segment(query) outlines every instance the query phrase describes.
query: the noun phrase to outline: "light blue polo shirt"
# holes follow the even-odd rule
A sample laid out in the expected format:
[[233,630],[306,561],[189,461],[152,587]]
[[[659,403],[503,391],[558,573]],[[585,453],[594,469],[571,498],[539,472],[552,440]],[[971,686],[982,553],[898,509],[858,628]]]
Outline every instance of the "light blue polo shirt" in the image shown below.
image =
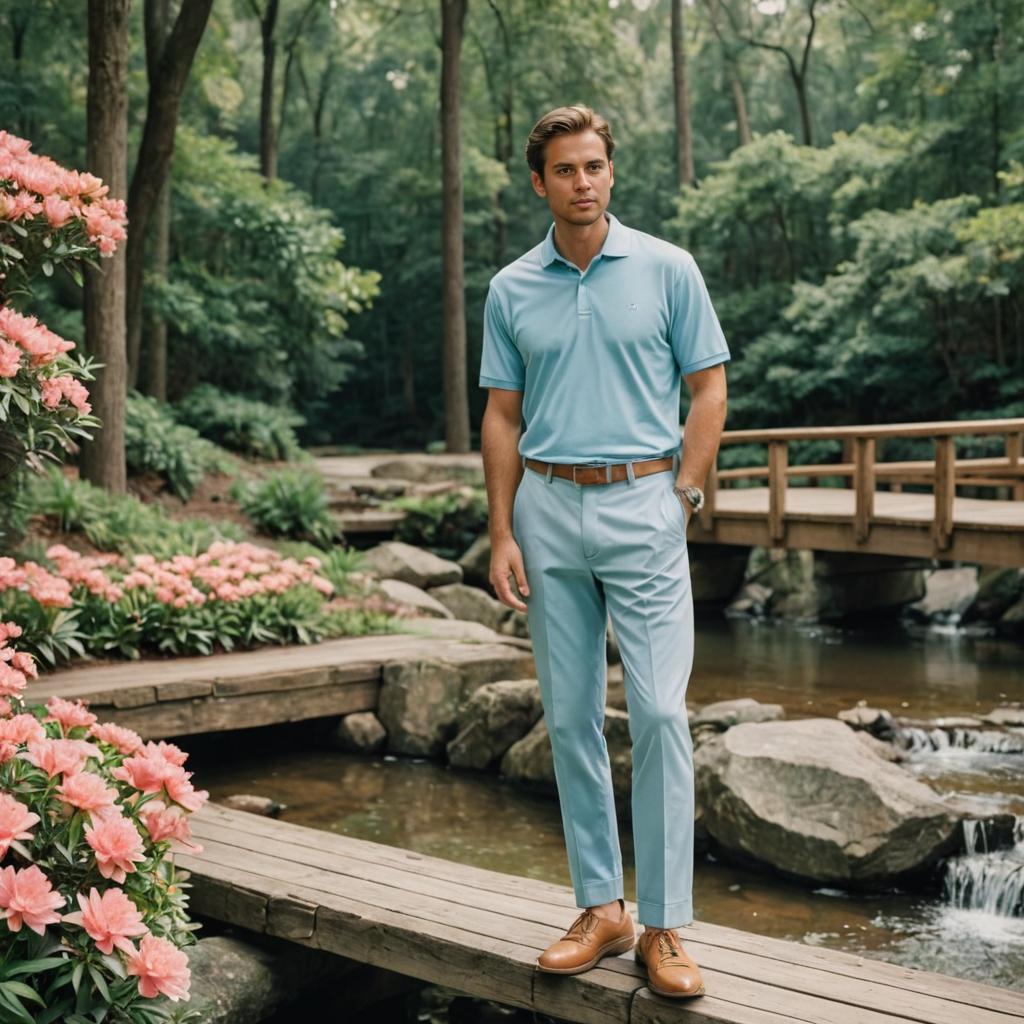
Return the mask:
[[544,240],[491,278],[486,305],[479,386],[523,391],[523,431],[518,448],[521,455],[555,463],[627,461],[675,453],[680,447],[680,377],[730,359],[730,353],[701,274],[692,255],[676,245],[627,226],[606,211],[609,227],[604,245],[583,273],[555,249],[553,222]]

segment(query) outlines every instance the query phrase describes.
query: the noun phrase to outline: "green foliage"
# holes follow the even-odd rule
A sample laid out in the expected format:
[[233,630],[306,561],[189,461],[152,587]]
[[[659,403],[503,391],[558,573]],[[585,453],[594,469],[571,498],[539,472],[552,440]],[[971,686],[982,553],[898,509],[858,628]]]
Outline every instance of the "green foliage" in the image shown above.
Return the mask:
[[251,458],[273,460],[291,460],[299,457],[301,450],[294,430],[305,422],[303,417],[289,410],[224,391],[211,384],[201,384],[176,405],[176,413],[179,420],[222,447]]
[[339,525],[330,512],[322,478],[318,472],[308,469],[286,468],[271,473],[259,480],[245,482],[237,480],[230,493],[239,503],[245,513],[259,529],[271,535],[309,541],[323,548],[328,548],[339,534]]
[[168,283],[152,295],[154,304],[173,329],[172,375],[188,386],[203,380],[282,405],[330,393],[346,380],[363,346],[348,336],[349,317],[365,308],[376,294],[380,274],[347,266],[337,258],[345,237],[325,212],[314,207],[301,192],[280,180],[265,182],[252,157],[237,152],[230,143],[180,127],[175,150],[173,232],[178,259]]
[[127,467],[131,473],[154,472],[163,478],[183,501],[187,501],[207,472],[229,472],[232,467],[212,442],[200,437],[197,431],[178,422],[168,406],[138,392],[131,392],[126,400],[125,431],[125,446]]
[[462,487],[455,490],[427,497],[402,497],[386,502],[383,507],[389,509],[399,509],[406,512],[406,516],[396,527],[396,539],[432,550],[440,556],[453,559],[460,557],[487,526],[488,508],[486,493],[481,488]]
[[104,551],[116,551],[124,555],[151,554],[160,559],[183,553],[196,554],[218,540],[244,540],[244,529],[226,520],[210,521],[198,518],[172,519],[157,506],[144,503],[131,495],[114,496],[88,482],[64,476],[60,470],[54,469],[47,474],[33,479],[29,487],[28,505],[32,512],[54,518],[61,529],[67,532],[82,532],[93,546]]
[[318,573],[332,583],[337,594],[347,596],[355,592],[348,579],[352,573],[362,571],[365,559],[364,553],[354,548],[336,545],[324,550],[309,542],[285,540],[278,543],[277,548],[282,555],[293,557],[300,560],[310,557],[316,558],[319,563]]

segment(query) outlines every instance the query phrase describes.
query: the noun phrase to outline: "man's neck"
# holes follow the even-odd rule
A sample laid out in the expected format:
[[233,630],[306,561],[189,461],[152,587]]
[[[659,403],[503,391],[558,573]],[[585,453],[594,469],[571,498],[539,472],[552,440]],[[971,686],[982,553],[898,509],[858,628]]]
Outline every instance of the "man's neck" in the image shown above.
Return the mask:
[[610,223],[606,213],[600,218],[590,225],[576,225],[560,220],[555,220],[554,243],[557,251],[565,258],[585,272],[589,264],[601,249],[610,229]]

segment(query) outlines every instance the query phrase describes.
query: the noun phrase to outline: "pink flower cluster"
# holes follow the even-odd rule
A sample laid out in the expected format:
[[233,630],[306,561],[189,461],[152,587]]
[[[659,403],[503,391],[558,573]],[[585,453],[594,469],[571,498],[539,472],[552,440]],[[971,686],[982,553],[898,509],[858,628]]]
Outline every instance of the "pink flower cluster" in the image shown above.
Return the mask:
[[81,222],[90,240],[103,256],[111,254],[126,237],[126,208],[123,200],[108,197],[108,187],[93,175],[63,168],[50,158],[30,153],[31,142],[0,130],[0,220],[17,221],[32,220],[42,214],[52,230],[59,230],[75,219]]
[[[22,352],[29,356],[29,365],[33,367],[45,366],[54,361],[60,355],[74,348],[75,344],[58,336],[34,317],[22,315],[7,306],[0,308],[0,376],[9,378],[15,376],[21,364]],[[64,378],[58,377],[47,382],[59,381]],[[58,384],[62,390],[66,385]]]
[[33,658],[26,653],[15,651],[7,642],[21,635],[21,627],[12,622],[0,622],[0,702],[0,714],[10,714],[10,705],[5,698],[12,697],[19,697],[27,683],[27,679],[37,677],[37,671]]
[[[183,767],[188,755],[171,742],[146,742],[130,728],[98,721],[85,702],[50,697],[44,718],[20,710],[23,679],[0,710],[0,771],[16,756],[59,783],[44,790],[35,782],[20,795],[17,791],[18,772],[6,776],[0,796],[0,861],[12,849],[29,859],[20,842],[33,842],[43,812],[54,822],[79,811],[87,819],[82,833],[103,882],[76,893],[78,908],[72,913],[60,913],[67,900],[35,862],[20,868],[10,865],[0,868],[0,917],[9,932],[18,933],[24,926],[43,936],[47,925],[59,924],[82,928],[103,955],[121,951],[125,974],[137,977],[139,995],[149,999],[163,994],[173,1001],[189,999],[190,972],[186,955],[169,940],[151,933],[138,906],[121,886],[129,874],[140,870],[155,853],[153,845],[167,840],[169,850],[183,847],[196,854],[203,850],[192,839],[186,813],[200,808],[209,794],[195,789]],[[12,671],[35,676],[30,656],[14,652],[0,664],[20,666]],[[22,632],[15,623],[0,623],[0,639],[4,648]],[[47,735],[46,723],[59,728],[59,735]],[[160,796],[135,806],[149,792]]]
[[56,564],[58,577],[73,585],[81,585],[91,593],[103,597],[112,602],[116,601],[123,595],[123,589],[111,581],[104,570],[107,566],[124,566],[124,559],[116,554],[107,554],[92,556],[85,556],[68,548],[63,544],[49,546],[45,556]]
[[55,575],[31,560],[19,567],[11,557],[0,556],[0,592],[10,589],[16,589],[27,593],[42,606],[68,607],[72,605],[71,592],[72,586],[70,581]]

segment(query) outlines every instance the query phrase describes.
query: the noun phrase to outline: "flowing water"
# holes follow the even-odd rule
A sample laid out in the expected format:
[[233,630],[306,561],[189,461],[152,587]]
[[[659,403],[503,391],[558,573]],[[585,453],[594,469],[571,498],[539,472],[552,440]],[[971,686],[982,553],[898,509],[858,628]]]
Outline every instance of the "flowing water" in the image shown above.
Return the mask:
[[[905,766],[943,795],[968,794],[995,809],[1019,815],[1016,848],[988,852],[984,835],[973,829],[967,836],[969,853],[947,862],[944,889],[928,894],[899,890],[872,896],[790,881],[722,863],[712,855],[697,858],[694,887],[695,918],[771,936],[850,951],[906,965],[1024,990],[1024,730],[987,729],[978,741],[974,731],[920,726],[903,731],[896,740],[910,754]],[[232,793],[256,793],[286,804],[282,819],[495,870],[569,885],[558,802],[487,774],[456,770],[422,759],[366,757],[333,751],[316,742],[313,722],[202,738],[185,743],[197,784],[218,800]],[[831,716],[862,701],[917,720],[985,714],[997,706],[1024,702],[1024,647],[1007,642],[873,624],[859,627],[800,626],[698,615],[696,656],[686,703],[693,709],[717,700],[745,697],[784,705],[787,717]],[[620,832],[628,898],[635,897],[629,822],[621,821]],[[609,704],[625,708],[621,684],[611,681]]]

